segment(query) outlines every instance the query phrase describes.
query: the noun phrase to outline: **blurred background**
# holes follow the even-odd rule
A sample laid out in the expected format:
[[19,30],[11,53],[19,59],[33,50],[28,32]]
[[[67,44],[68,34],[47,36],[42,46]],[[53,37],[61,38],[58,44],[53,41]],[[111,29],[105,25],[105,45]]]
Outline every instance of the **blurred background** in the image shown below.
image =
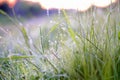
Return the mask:
[[76,9],[80,11],[80,12],[84,12],[90,10],[90,8],[94,8],[101,9],[99,10],[105,9],[109,7],[113,7],[119,5],[120,0],[119,2],[119,0],[90,0],[95,2],[94,3],[94,4],[87,0],[80,0],[76,1],[78,0],[74,1],[76,0],[70,2],[69,0],[63,1],[65,0],[60,0],[56,1],[54,0],[48,1],[50,0],[46,1],[48,0],[0,0],[0,10],[3,10],[4,11],[11,16],[15,15],[20,17],[20,16],[24,17],[39,16],[45,15],[47,14],[48,16],[48,12],[47,9],[51,9],[49,10],[49,14],[58,13],[60,12],[57,10],[62,9],[64,9],[62,8],[69,10],[73,9],[72,10]]
[[[0,10],[3,10],[4,11],[11,16],[14,16],[15,15],[19,17],[26,17],[24,18],[35,17],[40,16],[47,15],[47,10],[43,9],[39,4],[40,3],[32,3],[25,1],[19,0],[15,3],[14,7],[9,7],[9,4],[5,2],[0,5]],[[53,10],[49,10],[49,14],[57,13],[57,9],[51,9]],[[0,14],[1,17],[3,15],[1,14]]]
[[[48,0],[0,0],[0,10],[5,12],[6,13],[14,19],[14,18],[18,18],[17,19],[21,25],[22,24],[24,26],[28,26],[33,27],[31,26],[41,25],[51,22],[52,18],[54,18],[53,16],[57,15],[61,13],[62,13],[61,9],[65,9],[69,12],[67,13],[73,13],[73,16],[75,12],[81,13],[92,12],[91,10],[95,11],[99,14],[103,16],[105,11],[110,10],[112,11],[113,7],[115,12],[115,6],[118,11],[120,9],[119,6],[120,1],[118,0],[70,0],[72,1],[66,0],[50,0],[52,1]],[[10,28],[11,30],[11,27],[7,26],[10,24],[8,23],[13,24],[9,18],[5,15],[1,13],[0,14],[0,27],[9,29]],[[0,29],[1,32],[0,33],[4,32]],[[94,1],[94,3],[92,2],[89,1]]]
[[[48,23],[49,20],[51,20],[51,17],[52,19],[54,15],[58,15],[58,14],[62,13],[61,9],[65,9],[70,12],[67,13],[73,13],[74,16],[74,13],[78,12],[80,13],[91,12],[91,10],[96,11],[98,14],[103,15],[104,15],[103,13],[107,10],[112,10],[114,7],[114,11],[116,6],[117,8],[115,9],[119,10],[120,9],[119,6],[120,1],[118,0],[70,0],[72,1],[66,0],[0,0],[0,10],[5,12],[6,13],[14,19],[14,18],[18,18],[16,19],[23,24],[24,24],[24,26],[28,25],[29,23],[29,26],[34,25],[39,25],[43,24]],[[3,27],[7,26],[8,28],[9,22],[11,25],[11,20],[9,20],[7,16],[1,13],[0,14],[0,25],[5,26]],[[92,2],[89,1],[94,1]],[[48,17],[49,15],[49,18]]]

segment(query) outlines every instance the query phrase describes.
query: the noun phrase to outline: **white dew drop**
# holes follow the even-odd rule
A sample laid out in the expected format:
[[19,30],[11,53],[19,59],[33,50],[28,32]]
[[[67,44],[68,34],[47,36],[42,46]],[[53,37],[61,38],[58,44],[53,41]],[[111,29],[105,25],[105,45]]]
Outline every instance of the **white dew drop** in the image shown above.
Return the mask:
[[23,25],[20,21],[19,24],[20,26],[24,26]]
[[57,41],[55,39],[54,43],[57,44]]
[[64,27],[60,28],[64,31],[66,31],[66,27]]
[[32,39],[33,38],[29,37],[29,42],[32,46],[33,43]]

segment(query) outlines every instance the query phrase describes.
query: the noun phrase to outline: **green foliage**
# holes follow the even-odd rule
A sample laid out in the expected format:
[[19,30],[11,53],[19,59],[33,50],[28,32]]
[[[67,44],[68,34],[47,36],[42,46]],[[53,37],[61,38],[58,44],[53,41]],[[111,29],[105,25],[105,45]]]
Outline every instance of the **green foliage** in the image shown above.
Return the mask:
[[[26,29],[25,27],[17,26],[16,26],[20,32],[19,31],[16,37],[20,37],[20,40],[22,44],[16,44],[14,39],[13,43],[16,45],[10,45],[13,47],[12,52],[8,51],[6,56],[0,58],[0,80],[119,80],[120,78],[120,31],[119,24],[120,20],[118,18],[120,15],[115,12],[111,12],[107,11],[103,13],[105,15],[97,14],[95,10],[85,13],[73,13],[77,15],[71,17],[71,14],[68,14],[64,9],[62,14],[56,18],[55,22],[52,26],[48,24],[44,27],[40,27],[39,30],[37,38],[32,37],[30,33]],[[12,54],[19,54],[19,53],[23,55],[18,56]],[[0,11],[2,14],[6,15],[4,12]],[[23,34],[21,35],[23,36],[19,35],[18,34]],[[6,51],[3,52],[6,53]]]
[[23,26],[21,29],[21,32],[24,38],[26,46],[29,48],[30,48],[29,39],[25,28]]
[[120,32],[118,32],[118,38],[120,41]]

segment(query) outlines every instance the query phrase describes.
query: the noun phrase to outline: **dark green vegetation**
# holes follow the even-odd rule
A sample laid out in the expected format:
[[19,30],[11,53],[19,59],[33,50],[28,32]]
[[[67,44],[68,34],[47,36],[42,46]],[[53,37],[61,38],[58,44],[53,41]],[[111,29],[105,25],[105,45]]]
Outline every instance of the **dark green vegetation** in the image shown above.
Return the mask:
[[[17,21],[8,16],[8,20],[9,18],[15,26],[17,31],[12,32],[15,34],[10,34],[9,33],[7,37],[2,37],[0,38],[1,44],[0,48],[1,52],[0,63],[0,80],[120,80],[120,17],[119,10],[115,8],[110,11],[110,9],[106,9],[106,10],[99,14],[96,10],[92,10],[85,13],[81,13],[77,12],[69,14],[63,10],[61,15],[57,16],[55,16],[51,23],[46,24],[45,26],[41,26],[37,29],[34,31],[38,34],[35,34],[37,37],[31,35],[30,30],[25,27],[18,24]],[[7,16],[8,15],[1,11],[2,14]]]

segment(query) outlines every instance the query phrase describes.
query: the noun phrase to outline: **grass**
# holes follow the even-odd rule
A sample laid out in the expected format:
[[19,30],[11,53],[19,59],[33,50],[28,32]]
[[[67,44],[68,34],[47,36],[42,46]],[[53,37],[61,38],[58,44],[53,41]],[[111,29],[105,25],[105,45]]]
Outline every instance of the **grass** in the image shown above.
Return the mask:
[[[32,36],[29,32],[29,28],[27,29],[26,27],[18,25],[17,21],[13,20],[11,17],[7,17],[15,24],[18,31],[13,35],[7,35],[11,37],[5,37],[2,41],[5,47],[1,46],[2,57],[0,57],[0,80],[119,80],[120,78],[120,28],[119,11],[117,11],[116,6],[115,11],[111,11],[108,9],[101,14],[97,13],[97,11],[92,9],[86,13],[82,13],[76,12],[72,14],[67,13],[64,9],[61,15],[60,15],[56,17],[56,15],[53,20],[54,24],[49,23],[44,26],[40,27],[39,28],[38,32],[36,33],[37,37]],[[1,13],[4,15],[4,12]]]

